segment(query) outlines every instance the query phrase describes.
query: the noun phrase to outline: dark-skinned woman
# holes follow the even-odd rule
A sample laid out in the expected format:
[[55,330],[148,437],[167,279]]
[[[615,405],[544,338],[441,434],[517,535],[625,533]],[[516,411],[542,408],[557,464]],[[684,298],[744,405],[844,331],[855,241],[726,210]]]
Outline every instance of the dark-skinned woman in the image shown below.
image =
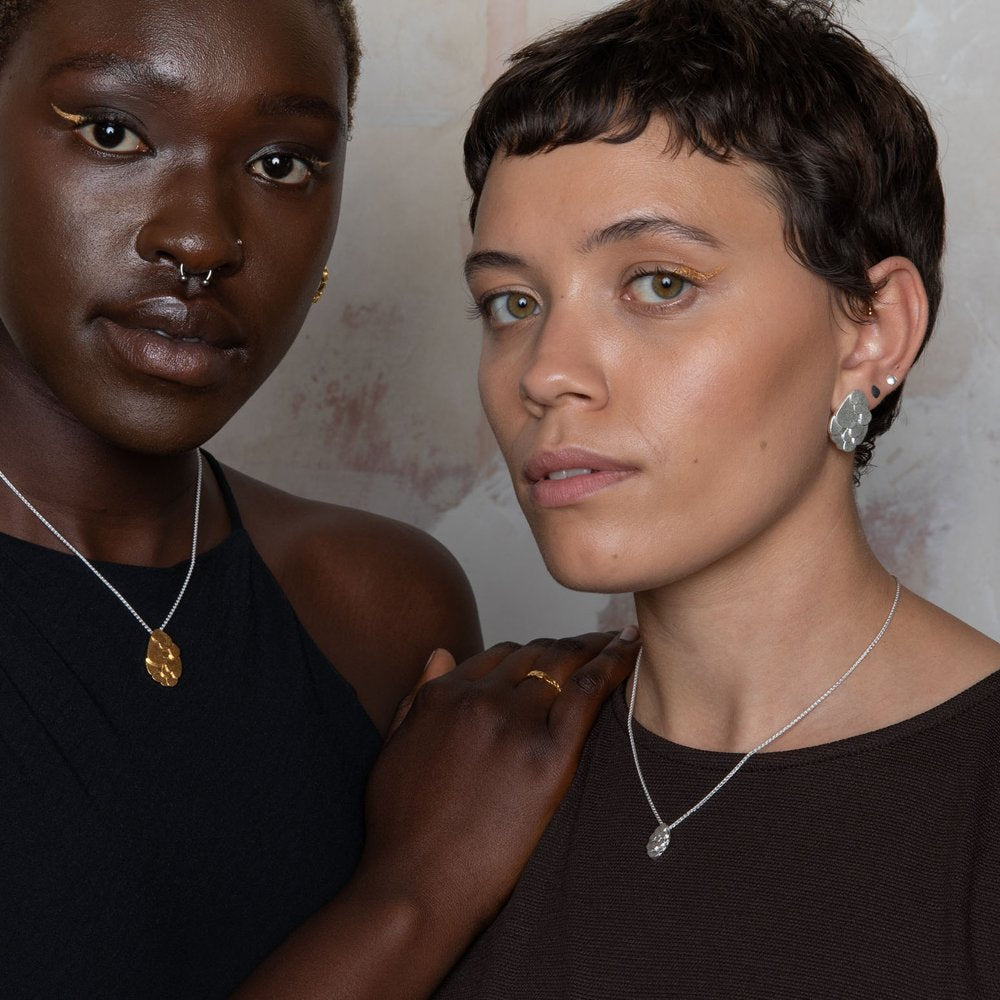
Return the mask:
[[[575,643],[481,648],[474,603],[463,575],[447,553],[414,529],[364,513],[299,499],[221,467],[199,449],[258,388],[288,349],[321,285],[338,215],[345,144],[359,51],[352,10],[340,0],[248,4],[230,0],[51,0],[0,4],[0,471],[0,789],[4,810],[0,981],[4,997],[225,997],[268,957],[239,996],[424,997],[502,902],[572,776],[580,745],[603,698],[628,672],[635,642],[591,635]],[[398,703],[419,681],[446,673],[453,656],[463,665],[424,686],[375,767],[363,819],[364,787]]]

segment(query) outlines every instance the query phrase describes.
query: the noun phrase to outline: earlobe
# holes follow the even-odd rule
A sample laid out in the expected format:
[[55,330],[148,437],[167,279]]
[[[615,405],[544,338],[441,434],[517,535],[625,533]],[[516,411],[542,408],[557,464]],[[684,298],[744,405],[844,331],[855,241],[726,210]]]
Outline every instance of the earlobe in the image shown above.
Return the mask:
[[855,391],[864,393],[872,409],[905,378],[923,343],[928,321],[928,303],[923,281],[915,265],[906,257],[889,257],[870,268],[868,276],[877,293],[870,304],[870,314],[859,320],[851,320],[845,327],[845,350],[831,405],[834,411],[847,395]]

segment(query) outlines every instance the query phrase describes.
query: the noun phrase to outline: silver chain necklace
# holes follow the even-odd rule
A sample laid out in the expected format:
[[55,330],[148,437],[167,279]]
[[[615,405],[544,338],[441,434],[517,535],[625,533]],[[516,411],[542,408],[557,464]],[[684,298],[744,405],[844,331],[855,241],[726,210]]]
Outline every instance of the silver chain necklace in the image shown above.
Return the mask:
[[640,766],[633,728],[634,711],[642,657],[642,650],[638,653],[633,679],[627,718],[627,730],[637,775],[649,806],[658,824],[647,842],[647,855],[654,860],[660,858],[669,846],[673,830],[700,809],[730,781],[752,757],[778,739],[806,717],[841,686],[874,649],[886,632],[896,612],[901,593],[900,582],[896,580],[895,596],[888,614],[880,629],[864,651],[841,677],[806,708],[772,735],[749,751],[737,763],[701,800],[679,817],[669,824],[663,821],[654,803]]
[[199,451],[191,553],[188,569],[179,592],[168,614],[159,628],[153,629],[108,579],[68,540],[47,520],[0,469],[0,478],[13,493],[42,524],[65,546],[87,566],[91,571],[119,600],[150,636],[146,651],[145,666],[150,677],[162,686],[171,687],[176,685],[183,670],[179,649],[165,630],[177,609],[186,590],[194,569],[196,558],[203,474],[203,459]]

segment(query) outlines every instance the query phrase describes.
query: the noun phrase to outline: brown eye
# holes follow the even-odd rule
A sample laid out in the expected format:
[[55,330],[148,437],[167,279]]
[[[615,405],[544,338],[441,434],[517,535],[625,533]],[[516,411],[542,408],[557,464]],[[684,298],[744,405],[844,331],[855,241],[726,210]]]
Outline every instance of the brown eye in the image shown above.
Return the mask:
[[252,173],[258,176],[277,183],[291,186],[303,184],[309,177],[312,171],[311,166],[300,158],[292,155],[275,153],[262,156],[252,162],[250,169]]
[[637,301],[654,304],[675,299],[690,285],[689,281],[676,273],[668,271],[659,271],[651,274],[640,275],[630,282],[629,287]]
[[80,126],[77,132],[88,145],[103,151],[117,153],[147,152],[148,148],[141,138],[134,132],[122,124],[111,120],[89,122]]
[[502,326],[510,325],[515,322],[526,319],[539,312],[539,304],[535,298],[522,292],[508,292],[496,295],[487,300],[486,305],[490,318],[495,325]]

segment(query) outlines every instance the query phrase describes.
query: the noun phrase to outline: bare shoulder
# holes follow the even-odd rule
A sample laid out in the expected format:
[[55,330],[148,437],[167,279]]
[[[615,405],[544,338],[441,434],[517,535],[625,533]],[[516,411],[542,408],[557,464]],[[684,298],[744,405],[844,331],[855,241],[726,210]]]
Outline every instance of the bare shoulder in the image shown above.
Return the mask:
[[299,619],[315,643],[357,691],[360,700],[379,728],[385,730],[399,701],[410,690],[434,648],[445,647],[460,661],[481,649],[481,638],[474,598],[463,571],[449,551],[423,531],[391,519],[362,511],[293,496],[235,471],[226,469],[244,524],[257,549],[288,598]]
[[900,607],[900,620],[893,628],[900,626],[901,644],[906,652],[910,666],[906,683],[916,710],[925,710],[943,702],[967,689],[1000,669],[1000,644],[943,609],[909,592],[906,603]]

